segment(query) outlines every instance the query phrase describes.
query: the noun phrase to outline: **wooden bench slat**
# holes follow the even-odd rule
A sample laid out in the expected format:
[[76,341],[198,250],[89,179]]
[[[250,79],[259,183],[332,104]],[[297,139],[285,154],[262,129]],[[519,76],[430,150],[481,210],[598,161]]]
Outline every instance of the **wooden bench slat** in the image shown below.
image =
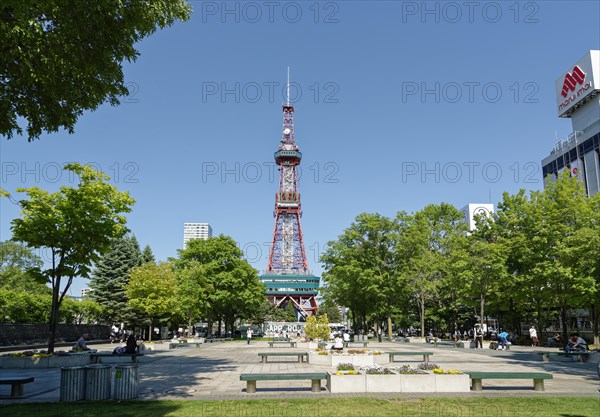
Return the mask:
[[257,354],[259,355],[257,356],[306,356],[309,354],[305,352],[262,352]]

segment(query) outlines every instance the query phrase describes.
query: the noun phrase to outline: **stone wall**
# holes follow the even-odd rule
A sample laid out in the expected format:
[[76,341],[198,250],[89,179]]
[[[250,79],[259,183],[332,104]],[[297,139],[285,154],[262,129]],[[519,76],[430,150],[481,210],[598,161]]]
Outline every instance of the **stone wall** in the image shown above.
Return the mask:
[[[49,337],[49,328],[48,324],[0,324],[0,346],[14,346],[40,344],[46,344]],[[75,342],[85,333],[89,333],[89,341],[100,340],[108,340],[110,337],[110,326],[106,325],[93,325],[57,324],[56,342]]]

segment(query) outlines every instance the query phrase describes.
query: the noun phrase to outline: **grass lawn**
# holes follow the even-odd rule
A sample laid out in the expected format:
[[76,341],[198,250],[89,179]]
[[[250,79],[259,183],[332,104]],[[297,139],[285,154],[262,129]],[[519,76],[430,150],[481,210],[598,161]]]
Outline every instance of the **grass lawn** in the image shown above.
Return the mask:
[[93,417],[97,416],[138,417],[239,417],[369,417],[373,416],[450,417],[600,417],[600,398],[550,397],[521,398],[515,397],[487,398],[477,398],[374,399],[370,398],[295,399],[267,400],[211,401],[144,401],[60,403],[46,403],[0,406],[0,415],[8,417],[27,417],[31,416],[56,417]]

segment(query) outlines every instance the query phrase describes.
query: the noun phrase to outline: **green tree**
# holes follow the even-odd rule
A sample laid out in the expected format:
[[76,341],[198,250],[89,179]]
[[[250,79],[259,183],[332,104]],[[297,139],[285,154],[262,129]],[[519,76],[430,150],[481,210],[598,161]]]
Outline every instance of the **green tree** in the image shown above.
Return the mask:
[[421,337],[424,337],[427,306],[439,296],[438,291],[441,281],[448,273],[453,245],[458,237],[465,234],[467,226],[462,220],[464,214],[445,202],[438,205],[431,204],[406,219],[406,225],[403,229],[397,247],[397,255],[402,261],[401,270],[406,282],[419,309]]
[[173,266],[169,263],[146,263],[141,266],[134,267],[131,271],[131,275],[127,286],[126,293],[130,304],[133,309],[138,310],[148,315],[151,319],[149,333],[149,341],[152,337],[152,320],[160,321],[168,318],[176,313],[177,309],[177,297],[178,293],[177,280],[174,273]]
[[142,263],[152,262],[156,262],[155,259],[154,255],[149,245],[146,245],[143,250],[141,255],[142,259]]
[[3,58],[0,62],[0,134],[11,138],[15,133],[20,135],[24,132],[18,121],[22,116],[27,122],[27,134],[30,141],[40,136],[42,132],[56,132],[62,127],[73,133],[78,117],[85,111],[95,109],[105,102],[115,105],[119,105],[119,97],[129,93],[123,74],[123,63],[135,61],[140,54],[133,46],[160,28],[170,26],[177,20],[187,20],[192,9],[185,0],[131,0],[123,1],[101,0],[71,1],[45,0],[4,0],[0,8],[0,48]]
[[403,286],[400,277],[395,247],[399,235],[397,222],[379,214],[361,213],[336,241],[328,242],[327,248],[320,258],[326,268],[322,278],[328,285],[327,291],[331,299],[337,303],[349,307],[355,319],[355,327],[358,321],[361,328],[365,328],[366,319],[374,314],[388,319],[388,328],[391,337],[391,318],[400,296]]
[[177,270],[181,270],[189,267],[194,261],[199,265],[198,272],[202,274],[208,288],[208,311],[206,315],[210,329],[214,321],[218,321],[221,330],[221,323],[225,322],[225,332],[233,328],[235,321],[240,318],[249,318],[253,316],[260,310],[264,297],[265,288],[259,281],[258,274],[247,261],[242,258],[242,253],[235,242],[231,237],[220,235],[220,236],[207,239],[194,239],[189,242],[186,248],[179,252],[179,259],[173,261]]
[[97,262],[90,281],[90,298],[95,301],[101,306],[102,312],[101,317],[104,322],[112,324],[123,322],[131,325],[134,320],[135,314],[128,304],[128,299],[125,293],[132,268],[141,264],[141,255],[137,240],[134,236],[125,236],[113,240],[109,250],[102,255],[101,259]]
[[203,265],[199,261],[191,260],[183,264],[180,264],[176,274],[179,288],[178,303],[180,309],[183,315],[187,320],[188,324],[188,330],[191,335],[192,327],[194,321],[206,316],[210,309],[209,296],[213,289],[211,281]]
[[120,192],[113,186],[107,183],[108,176],[89,167],[78,164],[68,164],[64,168],[76,174],[81,178],[76,188],[63,186],[58,192],[49,193],[37,187],[16,190],[27,193],[29,199],[20,201],[22,218],[12,220],[13,239],[26,243],[31,248],[48,248],[51,255],[50,265],[46,268],[38,266],[31,269],[37,278],[51,282],[52,292],[52,304],[49,322],[50,335],[48,345],[48,353],[54,352],[56,328],[60,306],[76,275],[87,279],[92,264],[99,261],[102,253],[109,249],[112,240],[123,235],[126,231],[126,219],[122,214],[130,211],[134,201],[127,192]]
[[0,288],[9,289],[12,291],[18,291],[39,294],[51,294],[50,288],[45,285],[45,280],[36,280],[35,274],[28,273],[33,269],[41,267],[43,263],[41,258],[34,254],[31,250],[21,243],[9,241],[0,242]]
[[8,290],[4,288],[0,290],[0,310],[2,315],[0,321],[10,323],[25,323],[30,324],[47,322],[52,301],[50,294],[32,294],[24,292]]
[[335,323],[341,322],[342,318],[338,305],[334,302],[330,300],[326,300],[319,306],[318,313],[319,315],[326,314],[331,321]]

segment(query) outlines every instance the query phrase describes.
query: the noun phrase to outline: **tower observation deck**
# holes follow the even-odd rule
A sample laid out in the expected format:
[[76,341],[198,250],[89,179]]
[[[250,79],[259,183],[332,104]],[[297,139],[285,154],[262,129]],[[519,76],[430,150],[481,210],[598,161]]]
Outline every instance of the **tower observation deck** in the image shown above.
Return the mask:
[[294,125],[294,106],[290,104],[288,87],[288,101],[283,106],[283,124],[282,135],[279,147],[274,155],[275,161],[279,168],[280,174],[278,190],[275,196],[275,206],[274,210],[275,224],[270,248],[268,264],[264,275],[260,276],[260,281],[266,285],[266,295],[269,300],[278,307],[286,307],[290,302],[294,306],[298,321],[316,313],[317,307],[316,297],[319,285],[319,278],[311,274],[308,265],[300,219],[302,215],[296,168],[301,162],[302,154],[295,142]]

